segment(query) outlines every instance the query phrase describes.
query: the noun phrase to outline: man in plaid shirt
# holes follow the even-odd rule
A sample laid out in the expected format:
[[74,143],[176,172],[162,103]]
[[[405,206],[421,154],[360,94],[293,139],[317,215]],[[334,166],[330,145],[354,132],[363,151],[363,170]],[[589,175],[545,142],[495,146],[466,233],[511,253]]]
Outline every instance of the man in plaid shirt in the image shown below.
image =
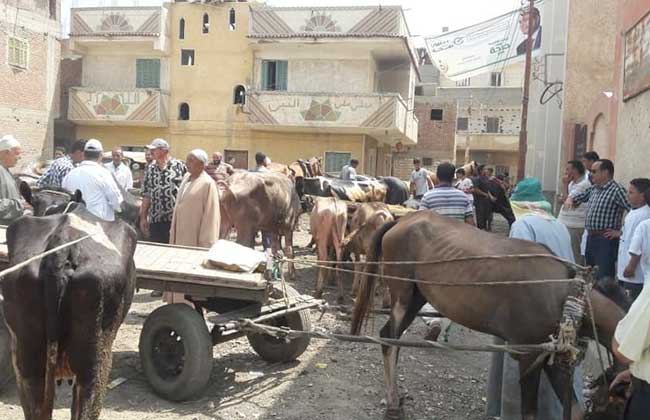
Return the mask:
[[614,277],[616,273],[615,266],[618,253],[619,238],[616,232],[621,230],[623,213],[632,209],[624,187],[613,180],[614,172],[614,165],[609,159],[600,159],[592,167],[592,180],[594,185],[584,192],[566,200],[565,204],[569,209],[583,203],[589,203],[585,225],[588,235],[586,247],[586,263],[591,266],[598,266],[598,277]]
[[75,166],[83,160],[83,156],[85,144],[85,140],[77,140],[73,145],[70,154],[67,155],[54,160],[47,170],[37,181],[37,186],[40,188],[54,187],[61,188],[63,179]]

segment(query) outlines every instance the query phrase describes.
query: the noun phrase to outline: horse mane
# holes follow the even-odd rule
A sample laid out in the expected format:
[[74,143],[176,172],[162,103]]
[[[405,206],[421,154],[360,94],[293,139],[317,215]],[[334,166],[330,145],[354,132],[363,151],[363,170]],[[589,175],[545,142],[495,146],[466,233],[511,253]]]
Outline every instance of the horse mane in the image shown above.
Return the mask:
[[594,288],[596,290],[609,299],[626,312],[628,311],[632,303],[628,295],[623,287],[611,277],[605,277],[596,281]]
[[69,191],[61,187],[55,186],[47,186],[43,187],[33,187],[32,190],[34,192],[44,192],[58,194],[62,194],[70,197],[74,196]]

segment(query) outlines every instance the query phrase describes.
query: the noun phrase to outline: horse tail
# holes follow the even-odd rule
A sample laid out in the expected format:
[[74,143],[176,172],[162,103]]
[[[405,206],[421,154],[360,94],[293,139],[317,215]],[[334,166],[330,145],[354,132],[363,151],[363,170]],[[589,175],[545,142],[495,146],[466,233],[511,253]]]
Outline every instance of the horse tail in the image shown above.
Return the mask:
[[351,325],[351,334],[358,335],[364,323],[368,316],[374,297],[374,293],[376,281],[376,276],[379,266],[375,263],[379,261],[382,255],[382,242],[383,238],[388,231],[396,225],[397,221],[392,221],[380,227],[375,233],[372,238],[366,261],[370,263],[366,265],[366,274],[361,277],[358,294],[353,311]]

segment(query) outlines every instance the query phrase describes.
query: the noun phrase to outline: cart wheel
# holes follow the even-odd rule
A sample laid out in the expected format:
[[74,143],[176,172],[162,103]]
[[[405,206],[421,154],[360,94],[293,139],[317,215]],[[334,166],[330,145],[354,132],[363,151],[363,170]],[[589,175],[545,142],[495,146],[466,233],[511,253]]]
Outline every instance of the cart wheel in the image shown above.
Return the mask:
[[1,308],[0,310],[0,392],[14,379],[14,373],[12,364],[11,345],[11,340],[9,332],[5,324]]
[[[266,361],[273,363],[278,362],[285,362],[297,359],[307,348],[310,341],[310,337],[299,337],[287,341],[264,334],[248,333],[247,337],[255,352],[259,355]],[[304,331],[311,331],[311,323],[309,315],[309,310],[302,310],[269,320],[265,324],[278,327],[287,327],[293,330]],[[273,298],[280,298],[283,296],[279,285],[275,286],[270,296]],[[287,293],[288,297],[296,297],[301,295],[296,290],[287,285]]]
[[185,304],[169,304],[156,309],[146,319],[140,336],[139,347],[139,352],[144,373],[155,392],[164,398],[173,401],[183,401],[193,397],[205,389],[209,381],[213,365],[212,354],[212,341],[204,320],[194,309]]

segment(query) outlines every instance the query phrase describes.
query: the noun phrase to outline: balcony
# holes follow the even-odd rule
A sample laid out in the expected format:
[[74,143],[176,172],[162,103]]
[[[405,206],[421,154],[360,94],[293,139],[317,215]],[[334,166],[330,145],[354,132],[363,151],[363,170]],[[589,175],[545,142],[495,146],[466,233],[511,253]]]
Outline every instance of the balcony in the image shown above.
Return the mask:
[[81,52],[88,48],[99,45],[104,45],[108,42],[113,46],[127,45],[131,48],[137,46],[161,51],[165,51],[168,46],[168,41],[165,33],[166,9],[159,7],[92,7],[90,8],[75,8],[71,10],[70,36],[72,49]]
[[253,91],[247,96],[248,122],[252,129],[262,130],[301,131],[358,134],[370,135],[380,141],[393,144],[399,142],[413,144],[417,143],[417,133],[418,121],[399,94],[382,94],[378,93],[356,94],[283,92],[275,91]]
[[466,150],[469,140],[469,149],[473,151],[491,151],[495,152],[499,151],[504,152],[518,152],[519,137],[517,135],[507,134],[494,134],[488,133],[484,134],[470,133],[464,134],[461,132],[456,134],[456,147],[458,151]]
[[167,127],[167,114],[169,95],[163,93],[158,89],[137,89],[126,91],[109,91],[90,88],[70,88],[68,114],[68,120],[84,125],[146,126],[155,127]]

